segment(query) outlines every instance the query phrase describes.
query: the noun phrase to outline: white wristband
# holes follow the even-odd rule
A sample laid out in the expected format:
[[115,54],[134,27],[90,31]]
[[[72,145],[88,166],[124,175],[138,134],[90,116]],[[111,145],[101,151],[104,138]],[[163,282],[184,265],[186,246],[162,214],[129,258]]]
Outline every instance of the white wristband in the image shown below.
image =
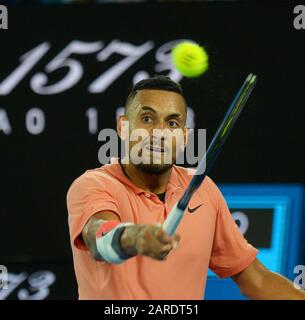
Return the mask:
[[96,238],[96,245],[98,252],[103,260],[109,263],[114,264],[119,264],[125,261],[131,257],[127,255],[122,251],[120,243],[120,237],[126,226],[134,224],[132,223],[120,223],[114,228],[106,234]]

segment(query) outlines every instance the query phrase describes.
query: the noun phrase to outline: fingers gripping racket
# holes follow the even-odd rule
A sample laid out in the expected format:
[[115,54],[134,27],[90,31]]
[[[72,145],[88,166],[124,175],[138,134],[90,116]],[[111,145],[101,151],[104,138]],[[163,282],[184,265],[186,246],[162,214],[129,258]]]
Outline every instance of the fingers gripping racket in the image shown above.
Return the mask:
[[252,74],[249,74],[236,96],[232,103],[207,150],[204,156],[201,160],[194,175],[182,197],[175,205],[168,216],[163,225],[163,229],[170,235],[174,234],[187,208],[189,202],[193,194],[199,187],[211,169],[232,129],[247,101],[256,83],[256,75]]

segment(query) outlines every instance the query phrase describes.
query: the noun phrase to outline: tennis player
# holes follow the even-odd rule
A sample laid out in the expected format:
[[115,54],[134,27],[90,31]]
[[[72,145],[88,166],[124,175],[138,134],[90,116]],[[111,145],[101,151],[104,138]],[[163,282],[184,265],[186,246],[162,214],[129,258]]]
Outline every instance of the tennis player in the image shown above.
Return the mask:
[[[135,162],[131,151],[137,142],[129,140],[129,162],[114,157],[110,164],[86,172],[73,182],[67,194],[68,219],[74,263],[80,299],[203,299],[208,269],[209,268],[221,278],[231,277],[246,296],[252,299],[305,299],[305,294],[284,277],[270,271],[256,258],[258,250],[248,243],[239,230],[229,211],[223,195],[213,181],[208,176],[190,200],[187,212],[177,230],[177,234],[170,236],[165,233],[161,226],[174,205],[181,197],[192,177],[186,168],[176,165],[177,154],[174,150],[184,150],[187,140],[186,118],[187,112],[186,104],[181,86],[163,75],[138,82],[133,88],[126,101],[125,115],[118,119],[117,133],[126,142],[126,122],[128,120],[130,133],[137,129],[145,130],[148,134],[148,139],[141,139],[141,162]],[[184,132],[169,142],[167,136],[155,136],[155,132],[159,132],[165,129],[171,132]],[[158,159],[157,163],[146,160]],[[166,158],[170,153],[171,161]]]

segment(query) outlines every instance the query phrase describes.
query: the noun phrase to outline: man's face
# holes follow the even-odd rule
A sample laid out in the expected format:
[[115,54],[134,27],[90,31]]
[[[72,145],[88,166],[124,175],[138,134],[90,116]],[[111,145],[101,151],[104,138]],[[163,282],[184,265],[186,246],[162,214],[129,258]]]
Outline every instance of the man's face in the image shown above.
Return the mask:
[[172,167],[175,162],[178,155],[185,148],[186,134],[185,122],[186,120],[186,112],[185,101],[183,97],[177,93],[168,91],[158,90],[139,90],[129,106],[128,116],[120,120],[129,120],[129,158],[131,162],[144,172],[151,174],[162,174]]

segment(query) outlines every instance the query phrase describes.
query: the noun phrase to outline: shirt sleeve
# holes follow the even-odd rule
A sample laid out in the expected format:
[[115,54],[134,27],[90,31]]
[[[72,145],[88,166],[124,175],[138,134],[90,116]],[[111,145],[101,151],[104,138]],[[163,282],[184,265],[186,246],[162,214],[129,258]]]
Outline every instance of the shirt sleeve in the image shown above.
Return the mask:
[[111,192],[112,188],[109,187],[109,178],[97,177],[94,175],[89,173],[85,173],[73,182],[67,194],[67,198],[68,220],[71,243],[73,245],[77,248],[83,250],[88,250],[81,236],[82,230],[89,219],[95,214],[101,211],[112,211],[121,219],[118,209],[117,201],[115,195]]
[[221,278],[229,277],[239,273],[245,269],[255,260],[258,250],[248,243],[241,233],[231,214],[224,198],[221,192],[215,184],[209,179],[213,186],[214,199],[216,200],[217,216],[212,251],[209,266],[209,268]]

